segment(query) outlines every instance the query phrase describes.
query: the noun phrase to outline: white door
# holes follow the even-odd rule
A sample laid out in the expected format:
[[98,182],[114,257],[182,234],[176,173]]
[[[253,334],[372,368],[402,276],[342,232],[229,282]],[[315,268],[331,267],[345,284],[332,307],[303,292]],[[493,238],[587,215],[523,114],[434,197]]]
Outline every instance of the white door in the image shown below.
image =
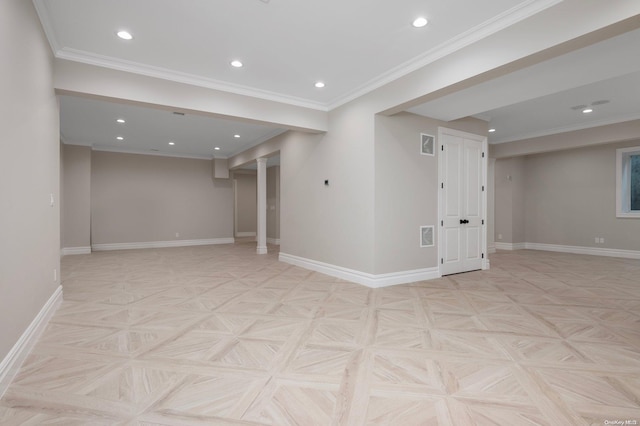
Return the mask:
[[487,264],[485,259],[486,247],[486,171],[487,165],[485,137],[447,129],[439,128],[439,175],[440,179],[439,216],[439,237],[440,271],[442,275],[464,272],[485,268]]

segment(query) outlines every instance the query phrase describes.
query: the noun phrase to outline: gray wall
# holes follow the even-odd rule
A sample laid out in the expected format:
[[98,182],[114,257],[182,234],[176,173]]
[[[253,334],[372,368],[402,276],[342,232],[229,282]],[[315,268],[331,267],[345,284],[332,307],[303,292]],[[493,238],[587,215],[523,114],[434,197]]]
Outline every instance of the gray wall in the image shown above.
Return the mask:
[[90,234],[91,196],[91,148],[87,146],[62,145],[62,188],[63,194],[61,207],[62,211],[61,227],[62,231],[62,248],[82,247],[86,248],[91,246]]
[[[525,208],[525,161],[524,157],[518,157],[507,159],[496,159],[495,170],[495,239],[496,243],[525,243],[525,228],[524,226],[527,212]],[[501,234],[502,238],[498,238]]]
[[251,171],[234,171],[236,206],[236,225],[236,236],[241,236],[245,233],[251,233],[255,235],[257,231],[257,177],[255,172]]
[[[23,0],[2,0],[0,4],[0,55],[3,59],[0,68],[0,126],[2,130],[3,144],[0,159],[0,192],[1,196],[0,221],[3,226],[0,242],[0,362],[6,356],[60,284],[53,279],[53,269],[60,270],[60,240],[59,187],[60,173],[59,112],[52,81],[52,57],[50,48],[40,26],[32,2]],[[50,194],[54,196],[55,205],[50,207]]]
[[92,244],[97,244],[226,238],[233,238],[233,192],[231,180],[212,179],[211,161],[203,160],[94,151],[92,156],[91,177],[91,222]]
[[[631,250],[640,250],[640,220],[631,218],[616,218],[616,148],[640,145],[640,140],[627,142],[594,146],[506,159],[497,159],[495,180],[496,242],[513,243],[532,243]],[[595,244],[595,237],[605,238],[605,244]],[[497,239],[501,232],[503,239]]]
[[[288,132],[278,137],[271,145],[278,146],[281,154],[281,252],[313,260],[369,273],[373,273],[373,135],[374,125],[372,112],[357,105],[348,104],[330,112],[331,131],[322,135]],[[326,178],[331,182],[328,186],[323,185]]]
[[[420,133],[426,133],[438,137],[438,127],[441,126],[482,135],[487,134],[487,125],[484,121],[472,119],[444,122],[408,113],[402,113],[389,117],[376,115],[375,139],[375,273],[380,274],[433,267],[437,266],[438,173],[438,156],[420,155]],[[433,225],[436,232],[436,247],[420,248],[419,227]]]
[[274,239],[280,239],[280,166],[272,166],[267,169],[267,231],[267,238]]
[[[640,146],[640,139],[636,141],[576,149],[554,153],[533,155],[525,158],[525,200],[526,218],[525,233],[527,242],[631,250],[640,250],[640,219],[616,217],[616,148]],[[595,244],[595,237],[604,237],[605,244]]]
[[[424,132],[437,135],[438,125],[478,134],[486,134],[487,126],[482,120],[471,119],[445,123],[408,113],[402,113],[391,117],[375,116],[365,100],[348,104],[331,112],[331,131],[326,134],[316,135],[290,131],[230,159],[230,167],[236,167],[258,158],[279,151],[281,158],[280,174],[281,192],[281,252],[362,272],[380,274],[432,267],[437,266],[436,249],[420,249],[418,226],[437,222],[437,157],[421,156],[419,150],[419,133]],[[330,184],[324,185],[325,178]]]

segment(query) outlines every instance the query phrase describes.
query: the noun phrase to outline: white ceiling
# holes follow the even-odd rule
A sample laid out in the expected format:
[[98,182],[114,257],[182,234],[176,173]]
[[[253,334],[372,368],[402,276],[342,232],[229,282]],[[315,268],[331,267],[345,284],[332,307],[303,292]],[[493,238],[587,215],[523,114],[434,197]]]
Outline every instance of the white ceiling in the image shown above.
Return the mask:
[[[65,143],[76,145],[86,145],[101,150],[210,159],[211,157],[227,158],[261,143],[285,131],[285,129],[243,122],[191,114],[177,115],[172,111],[70,96],[60,96],[61,137]],[[125,119],[125,124],[118,123],[116,119]],[[124,137],[122,141],[117,140],[117,136]]]
[[[56,57],[118,69],[327,111],[440,57],[555,4],[562,0],[345,0],[304,1],[294,0],[226,0],[33,0]],[[414,113],[447,120],[473,115],[487,120],[498,130],[490,136],[490,142],[497,143],[569,129],[586,127],[640,117],[637,90],[640,85],[640,30],[598,44],[410,109]],[[175,118],[170,112],[89,99],[61,97],[61,131],[66,142],[106,149],[208,158],[231,156],[285,130],[196,115]],[[586,116],[569,108],[603,99],[612,101]],[[421,14],[431,22],[423,29],[413,28],[409,23]],[[121,29],[129,30],[135,38],[129,42],[118,39],[114,34]],[[230,60],[241,59],[245,65],[241,70],[230,66]],[[127,115],[125,126],[115,124],[115,117]],[[327,84],[322,90],[313,86],[319,79]],[[114,140],[119,135],[126,137],[124,143]],[[236,133],[243,135],[242,141],[231,137]],[[175,140],[176,146],[168,147],[168,140]]]
[[[272,0],[267,3],[257,0],[213,1],[209,0],[34,0],[52,47],[58,57],[130,70],[287,102],[324,109],[342,102],[365,89],[407,72],[437,50],[489,34],[559,0],[346,0],[301,1],[297,0]],[[430,20],[428,27],[417,29],[409,24],[421,14]],[[120,29],[127,29],[135,38],[130,41],[119,40],[115,34]],[[234,58],[243,61],[246,67],[237,70],[229,65]],[[326,87],[320,90],[313,86],[317,80],[325,81]]]

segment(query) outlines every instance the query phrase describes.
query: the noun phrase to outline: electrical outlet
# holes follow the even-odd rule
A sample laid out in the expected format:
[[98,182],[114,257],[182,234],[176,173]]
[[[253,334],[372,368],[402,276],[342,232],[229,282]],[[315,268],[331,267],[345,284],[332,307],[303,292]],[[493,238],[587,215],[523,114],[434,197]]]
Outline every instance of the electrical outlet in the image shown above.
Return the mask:
[[600,241],[598,241],[602,244],[604,244],[605,241],[603,237],[600,237]]
[[57,269],[54,269],[53,272],[53,281],[56,282],[57,282]]
[[503,237],[502,234],[498,234],[498,240],[502,240]]
[[180,237],[180,233],[178,232],[176,232],[175,235],[176,238],[179,238]]

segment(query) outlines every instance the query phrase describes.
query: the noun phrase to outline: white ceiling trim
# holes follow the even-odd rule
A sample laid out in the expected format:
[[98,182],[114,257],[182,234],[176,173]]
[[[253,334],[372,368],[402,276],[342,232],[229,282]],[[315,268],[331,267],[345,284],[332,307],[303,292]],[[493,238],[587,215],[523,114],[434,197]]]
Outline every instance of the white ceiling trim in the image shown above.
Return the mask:
[[640,119],[640,113],[631,114],[603,120],[593,121],[582,124],[558,127],[538,132],[533,132],[519,135],[503,139],[490,140],[489,144],[497,144],[513,142],[520,140],[528,139],[575,131],[598,127],[608,125],[620,123]]
[[55,32],[51,23],[50,14],[48,9],[44,0],[32,0],[35,8],[43,27],[43,29],[48,40],[51,48],[54,55],[56,55],[60,49],[60,47],[57,41],[57,37]]
[[334,109],[408,74],[434,62],[461,49],[485,38],[559,3],[564,0],[528,0],[528,1],[508,10],[461,34],[406,62],[371,80],[342,97],[336,99],[327,105],[328,110]]
[[[237,150],[232,154],[228,156],[229,158],[263,143],[289,130],[278,128],[270,132],[257,139],[252,142],[252,146],[248,148],[242,148]],[[216,158],[221,158],[220,156]]]
[[60,46],[52,26],[49,11],[44,0],[33,0],[35,7],[55,56],[59,58],[177,82],[217,90],[323,111],[329,111],[395,80],[450,54],[559,3],[564,0],[528,0],[515,7],[508,10],[444,43],[411,60],[399,65],[342,96],[326,104],[272,92],[163,68],[139,63]]
[[[160,152],[145,150],[135,149],[119,148],[97,145],[91,147],[92,151],[110,152],[127,154],[150,155],[166,157],[185,158],[190,159],[211,160],[215,158],[222,159],[226,159],[229,157],[224,157],[211,155],[205,156],[185,154],[175,153]],[[76,145],[71,143],[67,143],[70,145]]]

